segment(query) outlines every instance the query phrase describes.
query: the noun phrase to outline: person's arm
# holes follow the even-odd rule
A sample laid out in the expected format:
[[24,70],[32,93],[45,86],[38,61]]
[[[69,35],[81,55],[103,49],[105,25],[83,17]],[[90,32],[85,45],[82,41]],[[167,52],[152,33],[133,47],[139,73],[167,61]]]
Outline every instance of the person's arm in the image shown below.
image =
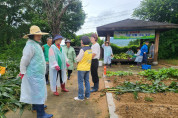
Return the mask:
[[26,72],[27,67],[29,64],[31,60],[34,55],[34,48],[30,45],[26,45],[23,51],[23,55],[21,59],[20,66],[20,72],[21,74],[25,74]]
[[92,59],[97,55],[94,53],[92,53]]
[[132,50],[132,55],[134,55],[134,52]]
[[113,56],[113,52],[111,47],[110,45],[111,52],[111,56]]
[[76,54],[74,48],[72,53],[73,57],[73,62],[76,63],[77,63],[76,58]]
[[49,50],[49,55],[48,53],[49,57],[48,55],[49,59],[50,68],[55,69],[55,67],[59,66],[56,60],[54,52],[52,48],[52,46]]
[[92,59],[95,57],[98,52],[98,50],[96,46],[96,44],[93,48],[92,46]]
[[42,46],[42,50],[44,51],[44,46]]
[[81,49],[77,57],[76,56],[76,61],[79,62],[81,61],[84,55],[84,51],[85,50]]
[[141,53],[140,49],[137,53],[136,55],[135,53],[135,56],[139,56]]
[[102,47],[104,50],[105,45],[103,42]]
[[128,51],[125,53],[128,54]]

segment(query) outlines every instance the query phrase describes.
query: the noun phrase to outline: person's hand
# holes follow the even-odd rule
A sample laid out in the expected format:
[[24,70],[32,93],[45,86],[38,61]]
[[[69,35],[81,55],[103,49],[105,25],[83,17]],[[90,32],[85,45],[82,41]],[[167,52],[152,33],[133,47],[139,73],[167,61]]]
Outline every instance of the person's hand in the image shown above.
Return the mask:
[[22,78],[20,78],[21,80],[24,76],[25,75],[20,73],[19,76],[20,77]]
[[143,53],[146,54],[146,52]]
[[55,68],[58,72],[60,69],[60,67],[59,66],[55,66]]
[[67,62],[66,64],[67,68],[70,66]]

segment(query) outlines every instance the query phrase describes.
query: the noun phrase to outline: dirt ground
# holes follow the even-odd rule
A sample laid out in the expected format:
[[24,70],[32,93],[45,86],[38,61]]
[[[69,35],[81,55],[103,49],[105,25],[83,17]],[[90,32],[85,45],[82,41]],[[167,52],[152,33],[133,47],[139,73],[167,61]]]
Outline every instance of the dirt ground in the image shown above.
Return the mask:
[[[136,74],[141,71],[142,71],[141,67],[140,66],[138,67],[135,63],[131,64],[127,63],[121,64],[118,63],[117,65],[113,64],[111,68],[110,67],[106,70],[109,71],[127,71],[128,73],[128,71],[133,73]],[[151,69],[155,69],[156,70],[162,68],[167,68],[174,67],[176,66],[169,65],[165,64],[167,65],[164,64],[160,64],[156,66],[151,66]]]
[[[120,95],[116,95],[113,93],[115,105],[116,105],[116,112],[119,116],[119,118],[178,118],[178,93],[174,93],[169,92],[165,93],[158,93],[154,94],[142,93],[138,93],[138,100],[135,99],[133,93],[127,93]],[[110,77],[106,77],[108,78],[106,79],[109,83],[110,88],[111,87],[114,87],[118,85],[120,85],[125,81],[129,81],[134,83],[137,81],[142,81],[142,83],[144,83],[151,84],[152,82],[147,80],[141,76],[135,74],[131,76],[119,77],[114,76]],[[129,67],[130,69],[129,65],[119,65],[121,66],[116,66],[112,68],[107,69],[109,70],[112,71],[126,71]],[[133,73],[137,73],[142,70],[141,69],[136,67],[132,67]],[[161,82],[163,82],[167,85],[168,85],[173,81],[171,80],[165,80]],[[153,101],[146,101],[145,98],[152,98]],[[154,69],[162,68],[162,66],[158,66],[153,68],[156,68]],[[178,82],[178,80],[173,80],[177,82]],[[115,69],[118,68],[120,69]]]
[[[74,71],[72,74],[71,80],[68,80],[66,89],[67,88],[71,92],[65,93],[60,91],[60,87],[58,90],[59,92],[59,96],[54,96],[51,91],[49,85],[47,86],[48,94],[48,98],[45,104],[49,107],[48,108],[45,112],[50,113],[54,115],[54,117],[52,118],[109,118],[108,108],[106,98],[106,96],[103,96],[101,92],[99,92],[91,93],[91,96],[89,100],[79,101],[74,101],[76,100],[72,99],[78,95],[78,86],[77,75],[77,71]],[[21,118],[36,118],[36,113],[34,113],[31,111],[25,111],[22,116]],[[100,86],[100,90],[104,89],[104,81],[102,77],[103,68],[99,68]],[[17,113],[9,112],[6,114],[7,118],[19,118],[19,111],[15,112]],[[91,75],[90,77],[90,85],[93,87]]]

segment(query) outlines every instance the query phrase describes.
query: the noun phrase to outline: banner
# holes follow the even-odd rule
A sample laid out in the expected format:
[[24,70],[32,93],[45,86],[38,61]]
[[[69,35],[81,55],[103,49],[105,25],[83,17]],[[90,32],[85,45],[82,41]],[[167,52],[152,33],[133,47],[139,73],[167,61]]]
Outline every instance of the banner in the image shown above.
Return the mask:
[[132,31],[115,31],[114,34],[114,39],[154,39],[155,37],[155,30],[134,30]]

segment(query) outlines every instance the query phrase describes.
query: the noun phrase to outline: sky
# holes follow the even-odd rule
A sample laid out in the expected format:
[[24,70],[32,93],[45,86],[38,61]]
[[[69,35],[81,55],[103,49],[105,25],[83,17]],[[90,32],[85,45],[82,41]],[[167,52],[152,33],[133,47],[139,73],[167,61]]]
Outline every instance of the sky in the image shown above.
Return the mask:
[[86,33],[95,32],[96,32],[96,27],[107,24],[114,22],[115,22],[129,18],[133,18],[132,15],[133,12],[135,8],[136,8],[140,5],[140,1],[143,1],[141,0],[82,0],[83,6],[83,8],[87,16],[85,20],[85,22],[81,29],[76,33],[78,35]]

